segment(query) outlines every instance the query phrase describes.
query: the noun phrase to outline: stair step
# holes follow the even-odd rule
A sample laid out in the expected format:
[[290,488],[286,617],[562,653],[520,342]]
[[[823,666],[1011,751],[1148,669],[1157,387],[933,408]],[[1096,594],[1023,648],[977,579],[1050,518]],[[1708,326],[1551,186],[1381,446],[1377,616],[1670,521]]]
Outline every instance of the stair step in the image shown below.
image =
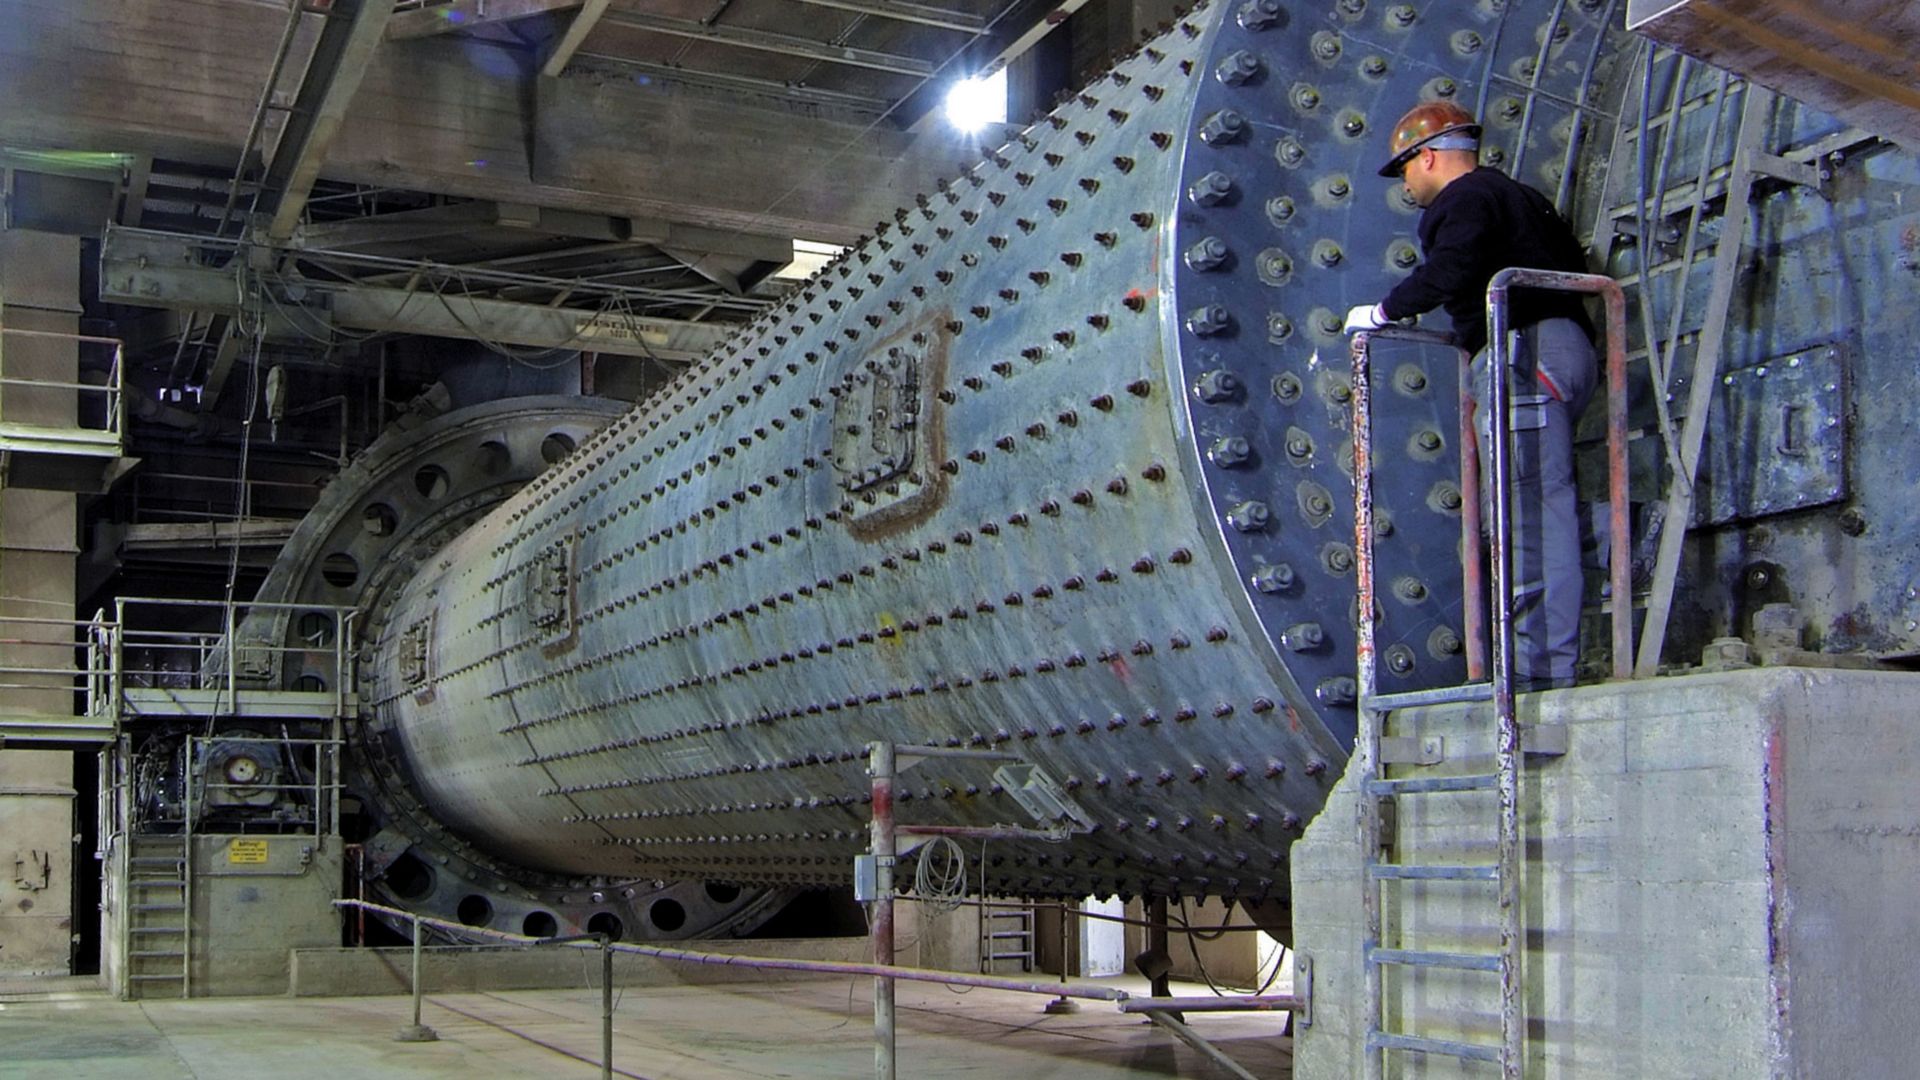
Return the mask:
[[1367,782],[1367,793],[1378,796],[1414,795],[1447,792],[1460,792],[1496,789],[1499,783],[1499,774],[1475,774],[1452,777],[1374,780]]
[[1432,967],[1493,972],[1501,970],[1502,958],[1497,954],[1479,954],[1421,950],[1376,948],[1369,949],[1368,956],[1375,963],[1417,967]]
[[1461,685],[1390,694],[1376,694],[1366,699],[1363,705],[1376,713],[1421,706],[1456,703],[1492,701],[1492,684],[1484,682],[1476,682]]
[[1370,875],[1377,879],[1426,880],[1479,880],[1492,881],[1498,879],[1499,869],[1493,865],[1454,865],[1434,864],[1416,865],[1394,864],[1370,864],[1367,869]]
[[1499,1063],[1501,1052],[1499,1046],[1438,1039],[1369,1030],[1368,1039],[1368,1050],[1394,1049],[1445,1055],[1463,1059],[1494,1063]]

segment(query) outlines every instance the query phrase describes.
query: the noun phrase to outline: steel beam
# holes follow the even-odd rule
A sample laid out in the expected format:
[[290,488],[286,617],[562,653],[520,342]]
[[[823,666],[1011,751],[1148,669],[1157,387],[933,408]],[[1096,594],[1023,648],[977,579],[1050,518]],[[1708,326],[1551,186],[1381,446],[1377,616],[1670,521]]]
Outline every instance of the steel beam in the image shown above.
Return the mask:
[[606,13],[610,0],[586,0],[577,13],[548,52],[541,68],[541,74],[546,77],[558,77],[577,52],[587,36]]
[[854,12],[859,14],[974,34],[982,33],[987,28],[987,20],[979,15],[897,0],[800,0],[805,4]]
[[917,78],[929,78],[937,68],[930,61],[872,50],[839,46],[811,39],[741,27],[714,25],[622,11],[609,13],[602,18],[605,25],[694,39],[727,46],[794,56],[820,62],[867,68]]
[[243,252],[221,267],[206,265],[196,258],[190,238],[110,229],[102,243],[100,298],[108,302],[240,314],[242,300],[265,292],[259,304],[271,330],[322,335],[335,328],[429,335],[538,348],[583,348],[605,353],[687,361],[708,353],[733,329],[728,324],[696,322],[416,290],[287,277],[254,277],[245,272],[248,254]]
[[272,213],[268,234],[279,241],[291,235],[306,206],[307,199],[345,115],[394,12],[395,0],[335,0],[322,29],[283,131],[268,162],[262,205]]
[[581,7],[583,0],[451,0],[446,3],[395,13],[385,32],[387,40],[405,40],[422,38],[504,23]]
[[598,52],[581,52],[575,59],[590,62],[594,69],[646,77],[650,79],[733,92],[746,92],[801,103],[877,115],[887,112],[893,103],[887,100],[734,73],[698,70],[672,65],[645,62]]

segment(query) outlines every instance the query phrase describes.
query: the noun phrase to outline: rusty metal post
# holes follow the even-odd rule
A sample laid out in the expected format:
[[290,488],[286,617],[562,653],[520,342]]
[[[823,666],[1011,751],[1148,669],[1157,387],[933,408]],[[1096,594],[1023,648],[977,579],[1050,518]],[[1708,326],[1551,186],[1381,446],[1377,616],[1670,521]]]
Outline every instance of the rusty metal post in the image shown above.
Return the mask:
[[1463,611],[1462,634],[1468,681],[1479,681],[1487,678],[1486,633],[1487,592],[1482,558],[1484,549],[1478,436],[1474,419],[1475,406],[1472,395],[1472,354],[1462,348],[1459,363],[1459,424],[1461,455],[1461,556],[1463,576]]
[[[872,795],[870,848],[875,859],[876,890],[871,921],[872,952],[875,964],[891,966],[895,963],[894,917],[895,913],[894,880],[897,844],[893,797],[896,766],[895,744],[885,741],[869,743],[869,767]],[[887,975],[874,976],[875,1080],[894,1080],[896,1069],[895,981]]]
[[1612,601],[1611,635],[1614,678],[1623,680],[1632,676],[1633,650],[1630,501],[1628,463],[1628,413],[1626,343],[1627,335],[1624,292],[1617,283],[1605,278],[1602,293],[1606,311],[1607,360],[1608,456],[1611,555],[1609,561]]
[[1493,661],[1491,683],[1496,729],[1496,757],[1500,814],[1497,849],[1500,956],[1500,1026],[1502,1041],[1499,1059],[1503,1080],[1521,1080],[1525,1032],[1521,1022],[1519,972],[1523,938],[1518,875],[1520,847],[1518,810],[1520,739],[1513,689],[1515,637],[1513,621],[1512,505],[1512,430],[1508,368],[1511,364],[1509,292],[1516,271],[1506,270],[1496,274],[1488,288],[1490,477],[1493,487],[1491,537],[1493,588]]

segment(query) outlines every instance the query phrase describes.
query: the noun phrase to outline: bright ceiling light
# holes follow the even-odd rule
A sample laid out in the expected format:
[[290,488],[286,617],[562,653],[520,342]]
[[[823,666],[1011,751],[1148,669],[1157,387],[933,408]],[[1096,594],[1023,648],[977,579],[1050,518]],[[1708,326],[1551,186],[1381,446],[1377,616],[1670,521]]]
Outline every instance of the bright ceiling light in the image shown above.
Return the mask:
[[1007,117],[1007,99],[1006,70],[1004,66],[988,75],[958,81],[949,91],[945,103],[945,112],[950,123],[963,131],[975,131],[989,124],[1005,124]]

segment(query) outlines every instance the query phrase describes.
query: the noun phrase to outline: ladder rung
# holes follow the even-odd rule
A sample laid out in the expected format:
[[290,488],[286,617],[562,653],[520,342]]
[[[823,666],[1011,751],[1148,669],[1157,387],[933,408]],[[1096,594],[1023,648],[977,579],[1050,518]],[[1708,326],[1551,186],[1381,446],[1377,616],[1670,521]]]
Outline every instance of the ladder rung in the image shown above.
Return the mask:
[[1372,864],[1368,866],[1369,875],[1380,879],[1427,880],[1498,880],[1499,870],[1498,866],[1434,865]]
[[1030,935],[1024,931],[998,931],[987,934],[988,939],[1027,939]]
[[129,909],[136,912],[177,912],[186,910],[184,904],[132,904]]
[[181,958],[186,955],[184,951],[174,950],[143,950],[129,952],[128,956],[133,959],[152,958]]
[[988,960],[1015,959],[1028,959],[1032,958],[1033,954],[1031,950],[1026,951],[1006,952],[994,952],[988,954]]
[[1498,1063],[1501,1055],[1500,1048],[1496,1046],[1375,1031],[1370,1031],[1368,1037],[1369,1050],[1393,1049],[1446,1055],[1471,1060]]
[[1492,700],[1492,684],[1484,682],[1390,694],[1377,694],[1370,697],[1363,703],[1366,708],[1376,712],[1430,705],[1488,701]]
[[127,883],[132,887],[139,888],[166,888],[177,889],[184,888],[188,882],[182,879],[129,878]]
[[1375,948],[1369,951],[1368,958],[1376,963],[1416,967],[1434,967],[1493,972],[1499,972],[1503,958],[1497,954],[1473,954],[1418,950]]
[[1496,788],[1499,782],[1499,774],[1476,774],[1450,777],[1374,780],[1367,782],[1367,793],[1378,796],[1386,796],[1488,790]]
[[143,973],[128,975],[129,979],[133,981],[184,981],[184,974],[178,973]]
[[178,866],[182,861],[181,857],[176,856],[134,856],[129,859],[129,864],[137,866],[143,865],[156,866]]
[[183,926],[163,926],[159,927],[149,926],[128,928],[129,934],[183,934],[187,929]]

